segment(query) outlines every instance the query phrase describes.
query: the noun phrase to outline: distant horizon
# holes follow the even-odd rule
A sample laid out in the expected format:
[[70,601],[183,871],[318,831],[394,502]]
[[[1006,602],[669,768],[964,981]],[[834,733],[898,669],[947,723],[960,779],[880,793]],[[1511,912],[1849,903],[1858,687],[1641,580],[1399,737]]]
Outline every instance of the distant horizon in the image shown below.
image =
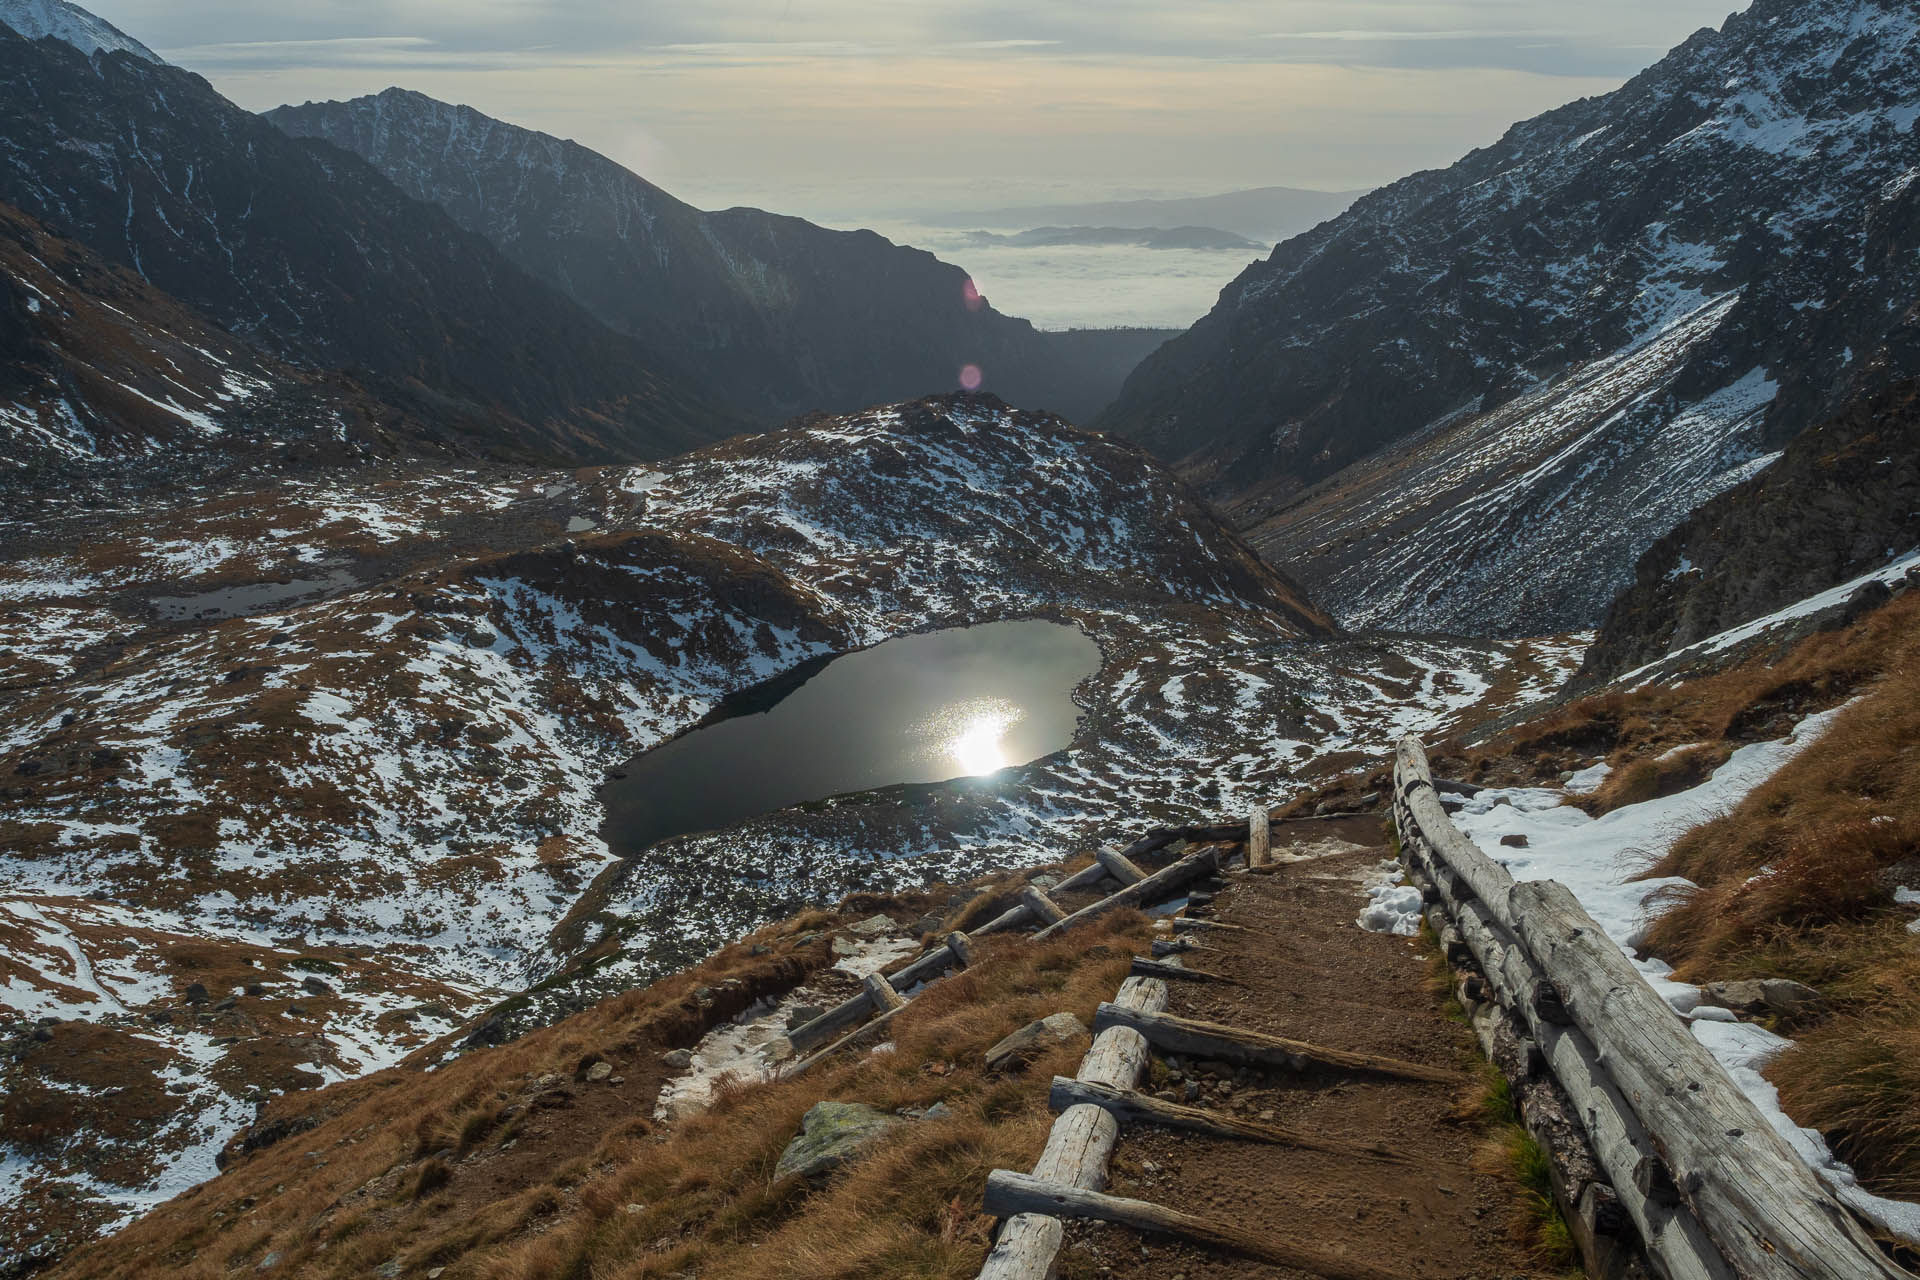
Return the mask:
[[838,224],[966,209],[1219,194],[1276,185],[1324,193],[1374,188],[1494,142],[1512,123],[1619,85],[1698,29],[1725,21],[1729,0],[1626,0],[1601,12],[1571,0],[1345,0],[1201,0],[1177,10],[962,4],[947,0],[906,8],[873,0],[826,0],[796,15],[792,0],[747,0],[724,11],[578,0],[517,4],[502,0],[335,0],[321,7],[263,6],[241,0],[99,0],[85,6],[251,110],[408,88],[588,146],[702,209],[746,205]]

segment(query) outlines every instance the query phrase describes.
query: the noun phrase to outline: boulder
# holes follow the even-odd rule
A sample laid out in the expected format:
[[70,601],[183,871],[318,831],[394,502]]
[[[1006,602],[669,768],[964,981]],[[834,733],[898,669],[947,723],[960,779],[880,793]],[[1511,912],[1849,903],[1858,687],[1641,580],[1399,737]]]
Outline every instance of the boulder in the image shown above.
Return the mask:
[[1087,1036],[1089,1030],[1076,1016],[1068,1012],[1059,1012],[1031,1023],[1007,1036],[986,1051],[985,1064],[990,1071],[1010,1071],[1022,1069],[1035,1058],[1055,1046],[1074,1042]]
[[886,935],[895,931],[896,926],[890,918],[884,915],[877,914],[849,926],[849,931],[860,937],[874,938]]
[[775,1182],[788,1177],[816,1178],[846,1164],[863,1148],[901,1121],[865,1103],[822,1101],[809,1109],[802,1121],[801,1132],[787,1147],[777,1163],[773,1178]]
[[1798,1020],[1818,1014],[1826,1009],[1826,1001],[1818,991],[1804,984],[1785,979],[1748,979],[1713,983],[1702,989],[1701,1002],[1750,1015],[1772,1015],[1791,1020]]
[[691,1066],[693,1055],[691,1050],[683,1048],[670,1051],[660,1057],[662,1064],[671,1070],[682,1070]]
[[595,1082],[607,1079],[612,1075],[613,1068],[611,1063],[604,1061],[593,1064],[586,1069],[585,1076],[586,1080]]

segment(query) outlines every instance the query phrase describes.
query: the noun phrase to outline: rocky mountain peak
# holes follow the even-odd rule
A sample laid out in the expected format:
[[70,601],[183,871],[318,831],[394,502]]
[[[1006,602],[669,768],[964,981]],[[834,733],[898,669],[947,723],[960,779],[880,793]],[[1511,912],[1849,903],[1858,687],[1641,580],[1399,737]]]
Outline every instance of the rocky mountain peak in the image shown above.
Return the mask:
[[[1195,328],[1145,361],[1101,424],[1143,440],[1232,503],[1265,553],[1302,568],[1311,587],[1353,622],[1521,630],[1591,625],[1650,541],[1800,430],[1889,372],[1873,359],[1894,344],[1915,285],[1913,181],[1920,172],[1920,18],[1908,7],[1863,0],[1763,4],[1689,40],[1618,91],[1544,113],[1450,167],[1392,183],[1248,269]],[[1396,520],[1334,516],[1343,467],[1434,466],[1435,486],[1394,485]],[[1577,534],[1586,569],[1579,583],[1539,573],[1557,534]],[[1421,533],[1457,519],[1467,525],[1444,558],[1420,550]],[[1580,495],[1604,498],[1597,523]],[[1453,479],[1438,484],[1442,452]]]
[[125,52],[146,61],[159,64],[165,61],[144,45],[92,13],[65,0],[0,0],[0,21],[30,40],[49,38],[60,40],[91,56],[100,52]]

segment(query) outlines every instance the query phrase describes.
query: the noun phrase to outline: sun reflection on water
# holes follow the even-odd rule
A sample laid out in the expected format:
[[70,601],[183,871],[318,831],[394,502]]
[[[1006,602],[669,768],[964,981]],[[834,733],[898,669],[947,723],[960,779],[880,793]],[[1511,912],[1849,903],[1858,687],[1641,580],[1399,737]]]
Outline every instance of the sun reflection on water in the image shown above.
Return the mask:
[[1010,766],[1014,761],[1009,758],[1004,741],[1005,734],[1026,715],[1019,706],[1004,698],[985,697],[958,701],[943,708],[916,727],[917,734],[925,740],[932,757],[950,759],[964,775],[986,775]]

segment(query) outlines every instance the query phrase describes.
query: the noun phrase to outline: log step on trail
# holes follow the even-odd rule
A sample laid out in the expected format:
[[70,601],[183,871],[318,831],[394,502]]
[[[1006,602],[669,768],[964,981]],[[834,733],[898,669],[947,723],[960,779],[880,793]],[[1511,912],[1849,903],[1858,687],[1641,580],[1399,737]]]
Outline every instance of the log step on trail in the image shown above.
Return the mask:
[[1159,1050],[1234,1063],[1301,1070],[1311,1065],[1432,1083],[1458,1084],[1459,1072],[1372,1054],[1356,1053],[1174,1015],[1130,1009],[1110,1002],[1100,1004],[1094,1023],[1095,1032],[1116,1026],[1132,1028]]
[[1136,957],[1132,962],[1130,970],[1133,976],[1150,977],[1186,981],[1223,983],[1231,985],[1240,985],[1237,980],[1205,970],[1191,968],[1183,965]]
[[1391,1164],[1411,1164],[1416,1162],[1384,1145],[1354,1143],[1317,1137],[1292,1127],[1245,1120],[1227,1113],[1170,1102],[1134,1090],[1114,1088],[1094,1082],[1055,1076],[1049,1095],[1049,1107],[1056,1112],[1084,1103],[1103,1107],[1118,1119],[1217,1136],[1281,1145]]
[[1005,1217],[1026,1214],[1105,1221],[1144,1231],[1176,1236],[1207,1247],[1336,1280],[1405,1280],[1405,1271],[1388,1270],[1308,1244],[1251,1231],[1149,1203],[1062,1184],[1003,1169],[989,1173],[984,1206],[989,1214]]

